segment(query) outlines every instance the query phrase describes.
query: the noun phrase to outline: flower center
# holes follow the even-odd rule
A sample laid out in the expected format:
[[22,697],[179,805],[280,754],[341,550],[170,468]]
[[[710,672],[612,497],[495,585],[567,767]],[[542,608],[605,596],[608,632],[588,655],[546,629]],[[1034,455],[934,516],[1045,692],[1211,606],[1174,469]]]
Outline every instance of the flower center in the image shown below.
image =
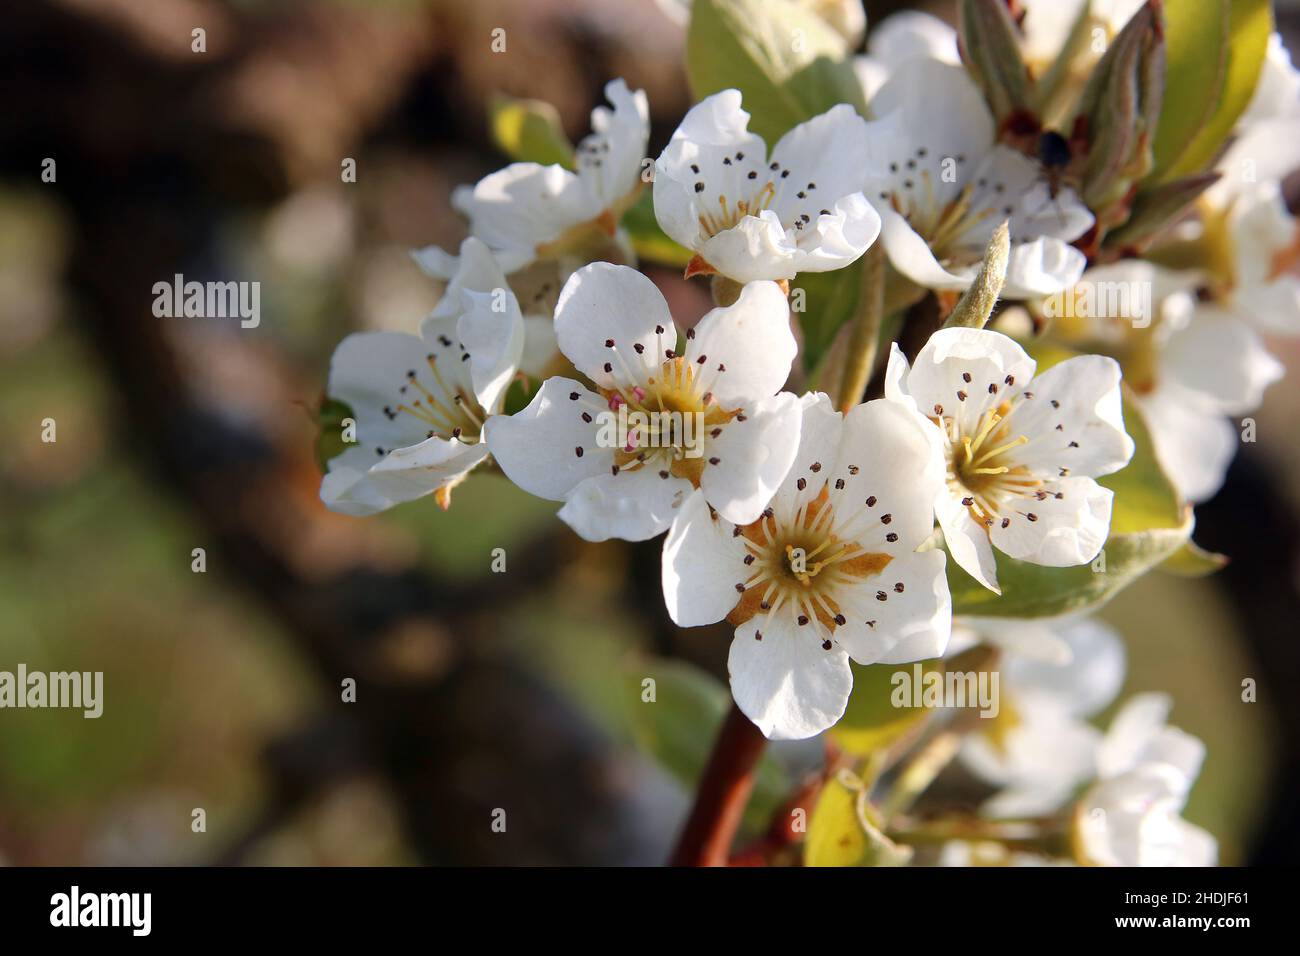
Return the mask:
[[656,460],[663,477],[670,475],[688,480],[698,488],[705,460],[704,445],[710,437],[717,437],[722,426],[740,415],[739,410],[727,410],[718,405],[709,389],[712,380],[705,377],[703,364],[688,362],[683,356],[674,356],[661,364],[658,374],[647,376],[643,385],[622,385],[601,391],[611,411],[627,422],[626,440],[615,452],[615,468],[634,470]]
[[1025,435],[1014,435],[1009,420],[1013,409],[1010,402],[1004,402],[995,408],[986,410],[980,417],[973,429],[965,434],[954,418],[933,419],[944,431],[948,438],[948,481],[950,489],[961,496],[962,504],[968,508],[976,521],[986,526],[991,525],[1008,498],[1022,496],[1039,488],[1042,482],[1025,467],[1017,463],[1010,453],[1030,441]]
[[730,204],[727,197],[721,194],[717,197],[719,209],[713,213],[700,213],[698,220],[708,238],[737,225],[745,216],[756,216],[771,205],[776,193],[774,182],[769,179],[755,192]]
[[404,382],[397,390],[400,397],[398,404],[385,406],[382,411],[391,422],[401,415],[409,416],[427,427],[426,438],[454,439],[469,444],[477,443],[480,437],[485,414],[474,395],[463,387],[451,388],[438,370],[436,355],[430,353],[426,358],[433,387],[426,386],[416,369],[406,371]]
[[[735,626],[760,613],[775,615],[784,611],[802,627],[814,622],[828,633],[846,622],[845,590],[858,587],[863,579],[880,573],[892,559],[888,554],[870,552],[857,542],[840,538],[835,532],[835,509],[825,488],[816,498],[800,507],[791,520],[781,522],[770,508],[755,523],[736,529],[746,548],[745,564],[751,574],[736,586],[743,596],[728,618]],[[887,600],[887,592],[879,591],[878,599]],[[891,588],[902,589],[901,582]]]

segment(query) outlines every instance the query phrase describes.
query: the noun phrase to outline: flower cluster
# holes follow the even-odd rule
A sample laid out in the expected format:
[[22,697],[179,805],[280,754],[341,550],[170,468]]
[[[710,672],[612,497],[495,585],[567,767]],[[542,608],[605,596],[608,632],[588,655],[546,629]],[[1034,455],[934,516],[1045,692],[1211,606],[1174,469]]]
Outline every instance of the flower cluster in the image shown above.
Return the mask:
[[[1070,832],[1076,860],[1104,864],[1213,863],[1214,840],[1178,816],[1203,758],[1200,742],[1164,724],[1170,701],[1153,694],[1130,701],[1104,736],[1089,720],[1118,694],[1125,658],[1119,639],[1095,619],[1010,623],[1090,609],[1161,556],[1109,579],[1103,562],[1121,501],[1108,477],[1125,470],[1149,434],[1149,470],[1177,489],[1174,512],[1215,492],[1238,440],[1227,416],[1247,413],[1281,372],[1261,336],[1300,332],[1300,232],[1282,200],[1277,178],[1299,160],[1300,80],[1276,41],[1218,167],[1181,178],[1158,177],[1149,142],[1158,99],[1144,85],[1117,114],[1112,89],[1150,83],[1160,36],[1157,5],[1027,2],[1020,23],[999,3],[965,0],[962,35],[923,13],[892,16],[871,33],[866,56],[844,62],[864,102],[831,102],[769,143],[749,127],[768,105],[728,88],[695,103],[652,163],[647,97],[614,80],[568,165],[517,162],[454,194],[470,233],[456,256],[431,247],[414,256],[447,289],[416,335],[375,331],[348,337],[333,356],[328,393],[353,411],[356,444],[331,460],[320,493],[329,508],[360,516],[433,492],[445,508],[451,488],[479,464],[497,468],[524,492],[559,503],[558,517],[586,542],[663,538],[661,575],[665,612],[679,627],[728,626],[734,703],[770,739],[805,739],[829,730],[846,714],[860,667],[956,657],[981,646],[999,655],[1010,705],[992,725],[964,729],[959,759],[995,790],[982,809],[988,819],[1048,817]],[[676,322],[659,287],[638,269],[626,214],[644,199],[686,279],[710,275],[716,307],[697,322]],[[802,274],[841,272],[857,301],[824,360],[804,354],[805,321],[791,295]],[[841,19],[822,12],[817,29],[834,38]],[[951,845],[944,859],[971,859],[971,849]],[[1188,529],[1162,528],[1176,548]],[[1097,562],[1086,584],[1074,571]]]

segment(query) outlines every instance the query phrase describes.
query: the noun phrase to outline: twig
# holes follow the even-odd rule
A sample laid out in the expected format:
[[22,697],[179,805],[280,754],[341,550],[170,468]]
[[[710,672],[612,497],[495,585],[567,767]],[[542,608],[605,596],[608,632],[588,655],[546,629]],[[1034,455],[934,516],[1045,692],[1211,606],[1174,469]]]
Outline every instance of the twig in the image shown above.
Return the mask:
[[766,747],[766,739],[755,725],[733,703],[723,723],[699,783],[694,804],[670,861],[671,866],[725,866],[732,843],[754,783],[754,771]]
[[850,339],[841,386],[839,408],[845,413],[861,402],[869,381],[877,352],[879,332],[883,315],[884,289],[884,256],[882,247],[878,242],[865,253],[855,322]]

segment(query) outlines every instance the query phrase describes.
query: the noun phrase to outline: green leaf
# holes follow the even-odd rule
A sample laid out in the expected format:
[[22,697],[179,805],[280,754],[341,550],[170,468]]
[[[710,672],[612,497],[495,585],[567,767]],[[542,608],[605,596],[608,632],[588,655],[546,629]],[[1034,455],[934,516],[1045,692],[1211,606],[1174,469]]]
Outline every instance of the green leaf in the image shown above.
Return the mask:
[[318,430],[315,448],[316,459],[322,473],[326,472],[328,462],[344,452],[349,446],[342,438],[342,428],[344,420],[353,417],[353,412],[347,404],[331,398],[324,398],[316,415]]
[[[866,757],[899,738],[928,712],[928,708],[907,706],[895,707],[893,700],[893,675],[901,669],[910,674],[913,665],[892,665],[882,664],[863,666],[851,662],[854,684],[844,715],[828,733],[844,751],[857,756]],[[942,659],[922,662],[923,673],[942,672],[944,668]]]
[[1164,7],[1164,25],[1166,49],[1166,78],[1160,116],[1154,141],[1155,166],[1151,174],[1153,180],[1175,175],[1176,168],[1184,167],[1187,150],[1213,117],[1223,96],[1228,70],[1228,46],[1231,0],[1169,0]]
[[[831,777],[824,784],[809,819],[804,851],[804,865],[811,867],[842,867],[903,865],[911,858],[910,848],[898,846],[887,839],[868,820],[869,830],[859,814],[860,792],[847,786],[837,777]],[[863,813],[869,813],[871,808],[863,806]]]
[[[717,732],[730,705],[730,691],[707,673],[682,661],[652,660],[630,666],[624,676],[628,720],[633,740],[692,792],[710,753]],[[792,790],[792,782],[768,752],[761,760],[756,772],[754,789],[745,813],[745,828],[750,833],[762,832]],[[654,680],[654,700],[647,701],[646,679]]]
[[[818,365],[827,352],[841,326],[855,315],[866,265],[865,258],[837,271],[818,273],[800,273],[793,282],[791,288],[792,307],[796,309],[804,338],[801,354],[805,370],[811,373]],[[803,302],[796,302],[796,297],[801,294]]]
[[1021,618],[1051,616],[1085,610],[1105,602],[1144,573],[1165,561],[1186,544],[1192,528],[1191,516],[1157,462],[1149,433],[1136,407],[1126,401],[1124,413],[1126,429],[1135,442],[1135,452],[1129,464],[1115,474],[1099,479],[1099,483],[1115,492],[1109,538],[1094,564],[1067,568],[1051,568],[1011,559],[995,550],[1001,597],[982,587],[950,560],[947,571],[956,614]]
[[744,108],[751,114],[749,130],[763,137],[771,148],[788,129],[845,101],[864,111],[861,87],[852,68],[844,38],[809,9],[793,0],[697,0],[693,5],[686,40],[686,67],[692,93],[696,101],[730,87],[741,90]]
[[543,165],[558,164],[573,169],[574,148],[564,132],[558,111],[550,104],[540,100],[520,99],[499,95],[490,101],[488,118],[492,140],[511,159],[522,162],[535,162]]
[[1225,555],[1205,550],[1189,539],[1185,544],[1160,565],[1160,569],[1177,576],[1194,578],[1207,576],[1220,570],[1228,564],[1230,559]]
[[1191,175],[1207,167],[1213,160],[1252,98],[1261,74],[1273,25],[1272,4],[1267,0],[1231,0],[1229,16],[1226,71],[1216,108],[1204,123],[1196,135],[1165,174],[1166,178]]
[[666,235],[661,229],[655,216],[652,191],[644,188],[635,202],[624,215],[621,224],[627,232],[637,255],[640,259],[666,266],[684,268],[691,259],[692,253]]
[[1018,561],[996,552],[999,582],[1003,589],[1001,597],[982,587],[949,560],[948,576],[953,598],[954,614],[1018,618],[1046,617],[1084,611],[1100,605],[1176,551],[1186,541],[1191,529],[1190,519],[1181,529],[1156,528],[1135,534],[1112,534],[1103,549],[1105,570],[1094,570],[1095,565],[1066,568],[1050,568]]

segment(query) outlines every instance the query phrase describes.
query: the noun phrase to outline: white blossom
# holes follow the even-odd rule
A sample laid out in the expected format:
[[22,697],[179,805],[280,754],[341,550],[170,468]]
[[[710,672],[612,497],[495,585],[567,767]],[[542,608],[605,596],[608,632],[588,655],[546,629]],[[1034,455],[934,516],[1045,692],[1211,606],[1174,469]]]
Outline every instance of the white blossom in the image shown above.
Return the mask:
[[841,268],[858,259],[877,238],[881,220],[862,192],[873,159],[865,122],[849,105],[841,104],[789,130],[776,145],[769,158],[765,140],[747,130],[749,115],[741,107],[741,93],[728,89],[704,99],[689,111],[655,165],[654,200],[656,216],[665,233],[695,254],[686,274],[718,273],[740,282],[793,279],[799,272],[823,272]]
[[841,416],[824,394],[803,398],[803,427],[796,461],[764,511],[751,523],[734,523],[712,509],[702,493],[691,494],[666,541],[663,554],[663,585],[669,614],[680,627],[700,626],[726,619],[735,629],[727,666],[736,704],[769,738],[807,738],[834,724],[843,713],[852,685],[850,658],[860,663],[878,662],[904,641],[941,649],[947,642],[952,612],[941,549],[921,550],[933,531],[932,500],[942,481],[942,464],[918,417],[891,402],[871,401]]
[[1126,465],[1135,447],[1123,427],[1119,364],[1109,357],[1092,355],[1069,358],[1035,378],[1036,363],[1010,337],[988,330],[954,328],[938,330],[922,348],[912,367],[894,344],[886,376],[886,397],[911,407],[930,420],[946,461],[946,483],[934,506],[950,552],[959,565],[989,589],[999,592],[993,548],[1022,561],[1058,567],[1086,564],[1094,559],[1108,536],[1113,493],[1093,481]]
[[319,494],[328,508],[349,515],[368,515],[437,491],[444,504],[450,488],[489,455],[481,434],[485,419],[499,410],[522,353],[524,333],[518,304],[488,248],[472,237],[461,245],[458,270],[436,310],[422,322],[418,336],[397,332],[363,332],[350,335],[339,344],[332,359],[327,394],[349,405],[355,422],[355,444],[329,461]]
[[[525,410],[490,422],[487,440],[497,461],[513,482],[538,497],[565,502],[559,516],[587,540],[650,538],[667,529],[689,492],[698,487],[713,507],[740,523],[755,520],[788,471],[799,442],[799,399],[781,390],[796,353],[785,296],[774,282],[747,284],[733,305],[713,310],[685,335],[685,347],[679,352],[678,333],[662,295],[647,277],[627,267],[596,262],[576,272],[566,285],[556,310],[555,325],[559,349],[596,388],[562,376],[548,379]],[[645,425],[631,428],[619,441],[607,440],[614,422],[644,415]]]

